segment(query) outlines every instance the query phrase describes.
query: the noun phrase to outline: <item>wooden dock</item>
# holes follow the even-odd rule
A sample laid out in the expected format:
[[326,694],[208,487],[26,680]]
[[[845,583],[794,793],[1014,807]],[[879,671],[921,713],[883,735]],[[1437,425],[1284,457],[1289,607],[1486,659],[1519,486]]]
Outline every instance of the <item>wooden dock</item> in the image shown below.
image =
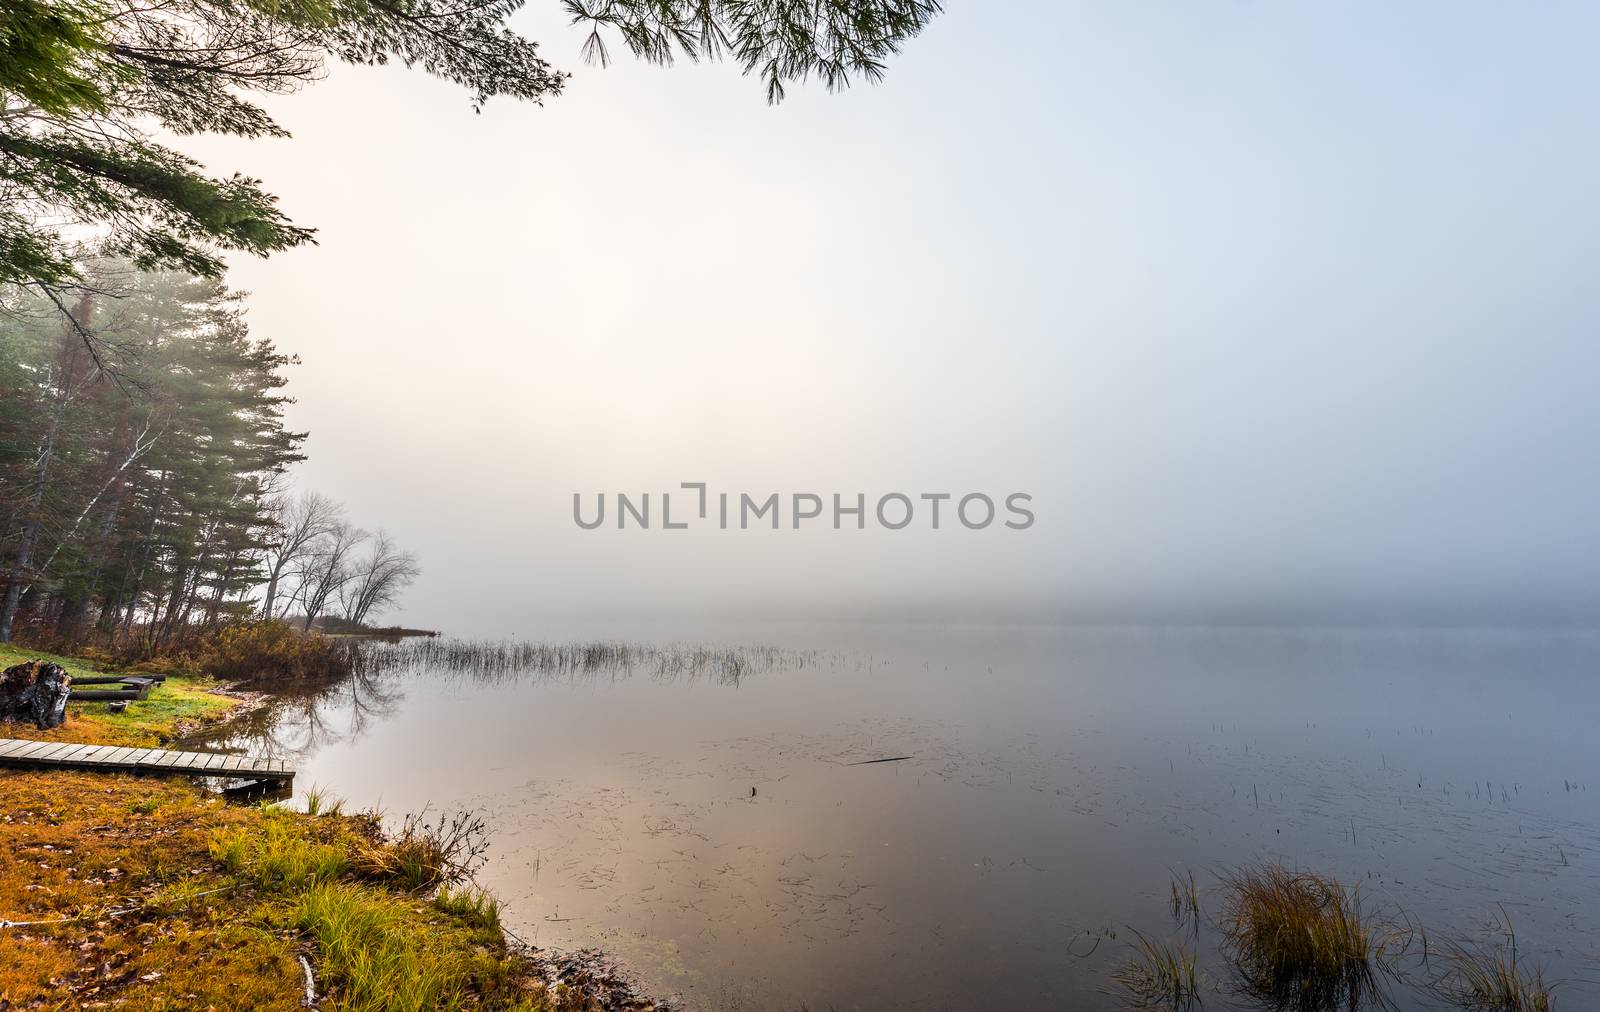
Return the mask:
[[294,780],[294,770],[281,760],[216,753],[171,751],[167,750],[0,738],[0,766],[166,775],[172,774],[270,781],[286,784]]

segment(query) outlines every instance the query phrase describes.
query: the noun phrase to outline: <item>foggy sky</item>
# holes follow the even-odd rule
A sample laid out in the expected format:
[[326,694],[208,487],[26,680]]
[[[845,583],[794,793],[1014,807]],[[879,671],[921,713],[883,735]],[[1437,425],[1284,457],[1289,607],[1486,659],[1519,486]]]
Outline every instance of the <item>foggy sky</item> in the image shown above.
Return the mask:
[[[517,21],[574,80],[543,108],[497,100],[475,116],[463,91],[405,70],[334,67],[327,81],[270,105],[295,136],[289,141],[185,140],[213,171],[259,175],[321,245],[232,266],[232,284],[250,291],[254,332],[301,356],[291,422],[312,432],[299,481],[345,501],[363,525],[385,527],[420,555],[426,573],[395,618],[459,632],[509,634],[559,616],[784,616],[1561,622],[1600,618],[1600,345],[1596,345],[1600,68],[1590,59],[1600,15],[1592,5],[1009,4],[958,1],[892,64],[886,84],[835,94],[800,86],[776,109],[732,67],[585,67],[554,0],[535,0]],[[737,493],[1031,492],[1038,521],[1030,530],[580,531],[571,520],[571,494],[662,492],[688,480]]]

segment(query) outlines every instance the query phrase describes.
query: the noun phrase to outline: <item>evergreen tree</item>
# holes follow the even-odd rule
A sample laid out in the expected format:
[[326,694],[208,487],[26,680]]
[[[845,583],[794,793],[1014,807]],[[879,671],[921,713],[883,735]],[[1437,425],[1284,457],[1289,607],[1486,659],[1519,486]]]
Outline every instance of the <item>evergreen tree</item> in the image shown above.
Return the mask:
[[[299,459],[303,435],[283,426],[285,357],[268,342],[249,337],[237,298],[215,280],[164,274],[138,277],[115,299],[85,294],[73,309],[73,325],[65,325],[44,298],[16,298],[0,320],[0,412],[0,557],[8,574],[0,601],[0,641],[6,640],[20,608],[70,637],[95,613],[103,629],[129,625],[141,610],[150,617],[157,641],[195,623],[214,624],[245,608],[241,598],[261,580],[261,559],[272,535],[266,505],[286,467]],[[116,357],[120,385],[95,366],[75,331],[77,326],[93,327]]]
[[[285,134],[251,96],[292,90],[316,78],[329,58],[375,65],[397,60],[467,87],[476,107],[495,95],[537,101],[560,92],[567,76],[542,59],[536,44],[506,27],[522,0],[6,0],[0,7],[0,282],[58,288],[81,281],[73,226],[90,225],[107,247],[143,269],[173,269],[210,277],[221,274],[220,251],[236,250],[265,255],[312,240],[312,231],[291,222],[257,180],[244,176],[212,177],[187,156],[154,139],[156,134],[220,133],[251,137]],[[770,101],[782,98],[784,83],[815,75],[836,89],[858,74],[876,80],[886,58],[939,11],[935,0],[566,0],[566,11],[593,31],[584,49],[591,59],[608,60],[602,31],[615,31],[630,50],[650,61],[730,57],[764,78]]]

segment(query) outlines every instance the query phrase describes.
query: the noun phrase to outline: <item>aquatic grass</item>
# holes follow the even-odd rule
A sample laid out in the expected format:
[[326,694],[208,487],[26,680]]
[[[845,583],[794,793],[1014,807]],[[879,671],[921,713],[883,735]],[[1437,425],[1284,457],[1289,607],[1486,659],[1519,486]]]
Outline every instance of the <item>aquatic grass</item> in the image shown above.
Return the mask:
[[1375,931],[1363,916],[1358,890],[1348,890],[1331,877],[1291,871],[1273,862],[1237,870],[1222,877],[1226,899],[1220,917],[1224,954],[1237,972],[1244,994],[1265,1005],[1294,1012],[1317,1012],[1344,1007],[1354,1010],[1371,1001],[1382,1004],[1382,995],[1374,968]]
[[549,680],[587,678],[626,678],[639,673],[660,681],[708,679],[734,687],[750,674],[782,668],[801,667],[812,661],[815,655],[761,646],[720,648],[697,645],[645,645],[619,642],[547,643],[512,641],[475,641],[432,637],[393,643],[371,643],[361,650],[355,661],[360,670],[368,672],[437,670],[462,674],[481,682],[495,682],[531,674]]
[[1187,926],[1197,933],[1201,922],[1201,909],[1197,882],[1192,871],[1181,873],[1174,870],[1171,874],[1170,895],[1170,904],[1173,920],[1180,929]]
[[1202,1004],[1196,954],[1181,943],[1170,943],[1153,939],[1132,928],[1136,940],[1130,944],[1134,954],[1110,975],[1119,988],[1109,992],[1125,1008],[1155,1010],[1166,1012],[1188,1012]]
[[1542,966],[1529,967],[1520,957],[1515,932],[1509,917],[1502,911],[1501,929],[1505,942],[1490,948],[1470,947],[1454,942],[1446,943],[1441,951],[1446,970],[1433,982],[1432,989],[1439,998],[1457,1008],[1479,1012],[1551,1012],[1556,984],[1545,982]]

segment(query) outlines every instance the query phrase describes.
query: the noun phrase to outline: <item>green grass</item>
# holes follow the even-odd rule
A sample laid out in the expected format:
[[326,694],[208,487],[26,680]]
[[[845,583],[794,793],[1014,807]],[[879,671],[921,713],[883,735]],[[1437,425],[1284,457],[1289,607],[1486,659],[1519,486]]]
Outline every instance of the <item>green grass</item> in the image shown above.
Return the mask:
[[220,832],[213,837],[210,847],[211,855],[229,873],[245,877],[265,888],[302,889],[314,884],[330,881],[344,874],[350,866],[347,850],[343,847],[310,839],[299,825],[283,813],[264,810],[257,825]]
[[317,785],[312,785],[306,792],[304,798],[305,814],[315,817],[325,815],[335,817],[343,814],[343,801],[330,793],[327,789]]
[[[259,806],[244,823],[213,832],[208,853],[230,877],[259,901],[259,919],[308,940],[324,1008],[361,1012],[472,1009],[549,1009],[551,996],[529,979],[526,966],[509,954],[502,934],[498,901],[475,887],[445,888],[430,903],[398,889],[408,884],[402,880],[372,880],[361,861],[372,849],[391,846],[371,836],[369,823],[353,817],[315,816],[276,806]],[[163,898],[174,906],[189,899],[181,895]]]
[[499,901],[491,894],[484,890],[470,887],[444,887],[434,899],[434,905],[439,909],[456,917],[482,931],[499,933],[501,926],[501,909]]
[[21,648],[13,644],[0,644],[0,669],[35,659],[58,664],[67,669],[71,676],[115,674],[119,672],[102,671],[85,660]]
[[[45,736],[64,740],[143,747],[155,746],[171,740],[182,726],[218,719],[241,704],[238,699],[214,693],[219,684],[211,679],[173,674],[153,688],[146,700],[132,701],[122,713],[110,713],[105,702],[69,703],[67,722],[51,734],[32,733],[27,725],[12,725],[6,729],[6,736]],[[74,677],[89,675],[115,675],[121,672],[107,671],[81,659],[22,649],[10,644],[0,644],[0,669],[35,659],[59,663]]]
[[314,943],[322,972],[337,986],[338,1008],[355,1012],[427,1012],[479,1007],[485,993],[501,996],[493,1008],[544,1008],[533,995],[518,995],[504,961],[485,949],[463,942],[454,931],[418,931],[404,904],[378,891],[352,883],[332,882],[316,885],[299,895],[289,913],[290,922]]

